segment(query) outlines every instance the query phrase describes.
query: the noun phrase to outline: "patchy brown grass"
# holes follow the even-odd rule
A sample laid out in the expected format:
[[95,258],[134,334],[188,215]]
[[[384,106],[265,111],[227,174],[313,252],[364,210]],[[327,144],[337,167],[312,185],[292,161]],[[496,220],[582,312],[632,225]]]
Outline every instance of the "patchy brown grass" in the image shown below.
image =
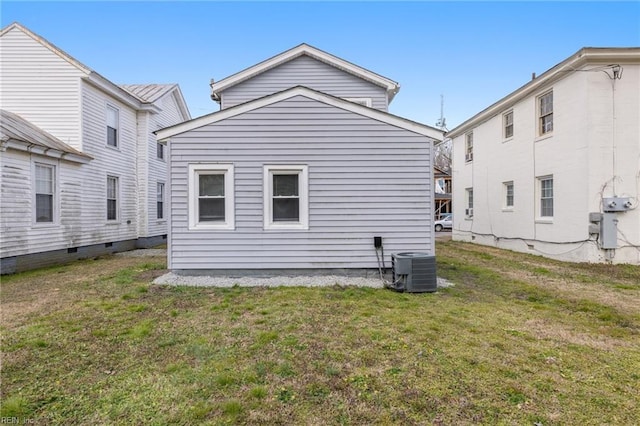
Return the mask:
[[438,273],[456,285],[434,294],[402,294],[371,288],[179,288],[150,285],[151,279],[165,271],[164,259],[109,257],[2,278],[2,416],[19,417],[40,424],[76,423],[81,424],[319,424],[639,424],[637,384],[640,380],[640,313],[635,309],[640,291],[640,267],[569,264],[475,245],[440,241],[438,245]]

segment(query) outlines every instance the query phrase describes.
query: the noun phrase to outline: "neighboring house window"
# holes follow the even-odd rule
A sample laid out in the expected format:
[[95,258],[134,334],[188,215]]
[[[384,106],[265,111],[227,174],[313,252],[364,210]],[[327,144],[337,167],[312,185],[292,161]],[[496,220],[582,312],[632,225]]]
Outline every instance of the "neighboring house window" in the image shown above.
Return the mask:
[[190,204],[189,229],[234,229],[235,225],[234,174],[234,166],[230,164],[190,164],[189,169],[189,194]]
[[503,115],[504,131],[504,138],[507,139],[512,138],[514,133],[513,120],[513,111],[509,111],[511,112],[508,112]]
[[539,178],[540,202],[540,217],[546,218],[547,217],[553,217],[554,213],[554,207],[553,203],[554,199],[553,190],[553,176],[547,176]]
[[467,188],[466,191],[466,195],[467,207],[465,211],[465,216],[471,218],[469,217],[473,217],[473,188]]
[[119,181],[118,177],[111,176],[107,176],[107,220],[118,220],[118,203]]
[[264,167],[264,229],[308,229],[308,165],[269,165]]
[[514,204],[514,185],[513,181],[509,181],[511,182],[506,182],[502,185],[504,185],[505,201],[505,208],[513,208]]
[[553,93],[552,91],[543,95],[538,98],[539,108],[539,134],[542,135],[549,133],[553,131]]
[[345,100],[359,104],[364,106],[371,107],[372,107],[372,99],[370,98],[344,98]]
[[164,160],[165,156],[165,148],[164,144],[158,142],[157,145],[157,158],[163,160]]
[[117,108],[107,105],[107,146],[118,147],[119,129],[119,112]]
[[165,184],[158,181],[157,186],[157,219],[163,219],[164,217],[164,211],[165,189]]
[[473,159],[473,132],[472,132],[465,135],[465,162],[471,162]]
[[42,164],[35,164],[35,177],[36,215],[35,213],[36,222],[41,223],[50,223],[54,222],[55,175],[55,166]]

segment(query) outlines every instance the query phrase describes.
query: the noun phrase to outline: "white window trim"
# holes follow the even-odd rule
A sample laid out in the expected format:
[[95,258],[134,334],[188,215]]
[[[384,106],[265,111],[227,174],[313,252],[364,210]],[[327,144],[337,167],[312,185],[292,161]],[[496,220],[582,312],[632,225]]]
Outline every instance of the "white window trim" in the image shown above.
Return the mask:
[[[166,222],[166,217],[167,213],[166,212],[167,208],[166,207],[167,205],[166,200],[167,198],[166,193],[166,189],[167,187],[165,182],[163,181],[157,181],[156,184],[156,219],[158,223]],[[162,202],[162,217],[160,218],[157,217],[157,204],[158,202]],[[160,185],[162,185],[162,200],[158,200],[158,190]]]
[[[32,224],[36,227],[47,227],[59,225],[59,162],[43,158],[39,158],[36,160],[32,161],[32,209]],[[36,166],[38,165],[52,167],[53,169],[53,217],[51,222],[37,222],[36,179]]]
[[465,134],[464,138],[465,142],[465,163],[469,163],[473,161],[473,141],[474,137],[473,132],[473,131]]
[[[503,182],[503,211],[513,211],[515,202],[515,186],[513,181],[505,181],[507,182]],[[514,203],[510,205],[507,203],[508,193],[508,186],[511,185],[512,187],[512,196],[513,198],[512,203]]]
[[[108,224],[112,224],[119,223],[121,219],[121,210],[120,212],[121,204],[121,179],[119,175],[113,174],[107,174],[105,178],[105,208],[104,215],[105,219]],[[108,184],[109,178],[116,178],[116,215],[115,219],[108,219],[108,190],[109,192]]]
[[[263,170],[264,214],[264,230],[309,230],[309,200],[308,177],[308,165],[264,165]],[[273,198],[273,177],[274,172],[278,172],[288,174],[297,174],[299,178],[298,186],[299,190],[299,221],[295,222],[273,222],[273,206],[272,202]]]
[[347,97],[349,98],[344,98],[345,100],[356,103],[365,106],[372,108],[372,100],[371,98],[363,97]]
[[536,213],[535,217],[537,222],[545,223],[549,223],[553,222],[554,216],[542,216],[542,181],[550,179],[553,181],[553,198],[552,196],[554,214],[555,216],[555,181],[553,175],[545,175],[537,177],[536,192]]
[[[111,104],[107,103],[105,111],[105,144],[108,148],[116,150],[120,150],[121,123],[120,112],[120,108],[117,107]],[[116,139],[116,145],[114,146],[108,143],[108,110],[110,109],[115,110],[117,116]]]
[[552,101],[552,110],[550,114],[553,116],[553,122],[552,129],[547,132],[543,132],[542,125],[542,121],[541,106],[542,98],[550,94],[553,96],[553,89],[548,90],[536,97],[536,123],[537,131],[536,133],[537,139],[544,139],[553,135],[555,128],[555,102]]
[[[200,163],[198,164],[189,164],[188,194],[189,198],[189,230],[235,230],[235,197],[234,168],[234,164],[206,163]],[[198,206],[199,182],[198,178],[200,174],[223,174],[225,177],[224,181],[225,183],[225,222],[200,222]]]
[[[512,139],[515,135],[514,117],[514,113],[513,110],[508,110],[510,111],[505,112],[502,117],[502,125],[503,139],[504,141],[508,141]],[[507,137],[506,133],[507,127],[507,117],[510,113],[511,115],[511,125],[510,123],[512,135]]]
[[[465,188],[465,219],[472,220],[474,215],[473,210],[473,202],[474,200],[473,187],[469,187],[471,188]],[[471,193],[471,198],[472,202],[470,205],[469,200],[469,196]]]
[[[167,145],[160,142],[156,142],[156,159],[163,162],[166,162],[167,149]],[[158,150],[161,146],[162,148],[162,157],[158,156]]]

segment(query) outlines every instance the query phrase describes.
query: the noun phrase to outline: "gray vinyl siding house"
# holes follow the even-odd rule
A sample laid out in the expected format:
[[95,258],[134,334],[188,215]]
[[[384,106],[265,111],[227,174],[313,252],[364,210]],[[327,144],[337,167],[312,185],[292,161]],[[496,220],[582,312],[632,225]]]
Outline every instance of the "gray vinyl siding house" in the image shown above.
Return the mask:
[[[439,130],[389,114],[386,106],[399,87],[396,83],[306,45],[302,45],[212,85],[212,98],[221,102],[221,111],[158,131],[158,139],[167,141],[169,148],[170,204],[168,257],[169,268],[178,273],[222,273],[232,271],[288,271],[371,269],[378,268],[373,242],[374,236],[382,236],[385,250],[385,264],[390,265],[390,253],[414,251],[434,254],[432,147],[443,136]],[[208,192],[207,184],[217,181],[218,189]]]

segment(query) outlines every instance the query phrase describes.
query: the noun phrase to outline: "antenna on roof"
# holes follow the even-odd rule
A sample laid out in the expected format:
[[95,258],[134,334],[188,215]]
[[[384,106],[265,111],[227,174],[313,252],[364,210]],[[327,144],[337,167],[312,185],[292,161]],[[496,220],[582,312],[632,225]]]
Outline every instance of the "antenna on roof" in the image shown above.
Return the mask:
[[441,93],[441,111],[440,118],[436,123],[436,127],[440,128],[440,129],[445,131],[447,130],[446,125],[446,120],[444,116],[444,97]]

